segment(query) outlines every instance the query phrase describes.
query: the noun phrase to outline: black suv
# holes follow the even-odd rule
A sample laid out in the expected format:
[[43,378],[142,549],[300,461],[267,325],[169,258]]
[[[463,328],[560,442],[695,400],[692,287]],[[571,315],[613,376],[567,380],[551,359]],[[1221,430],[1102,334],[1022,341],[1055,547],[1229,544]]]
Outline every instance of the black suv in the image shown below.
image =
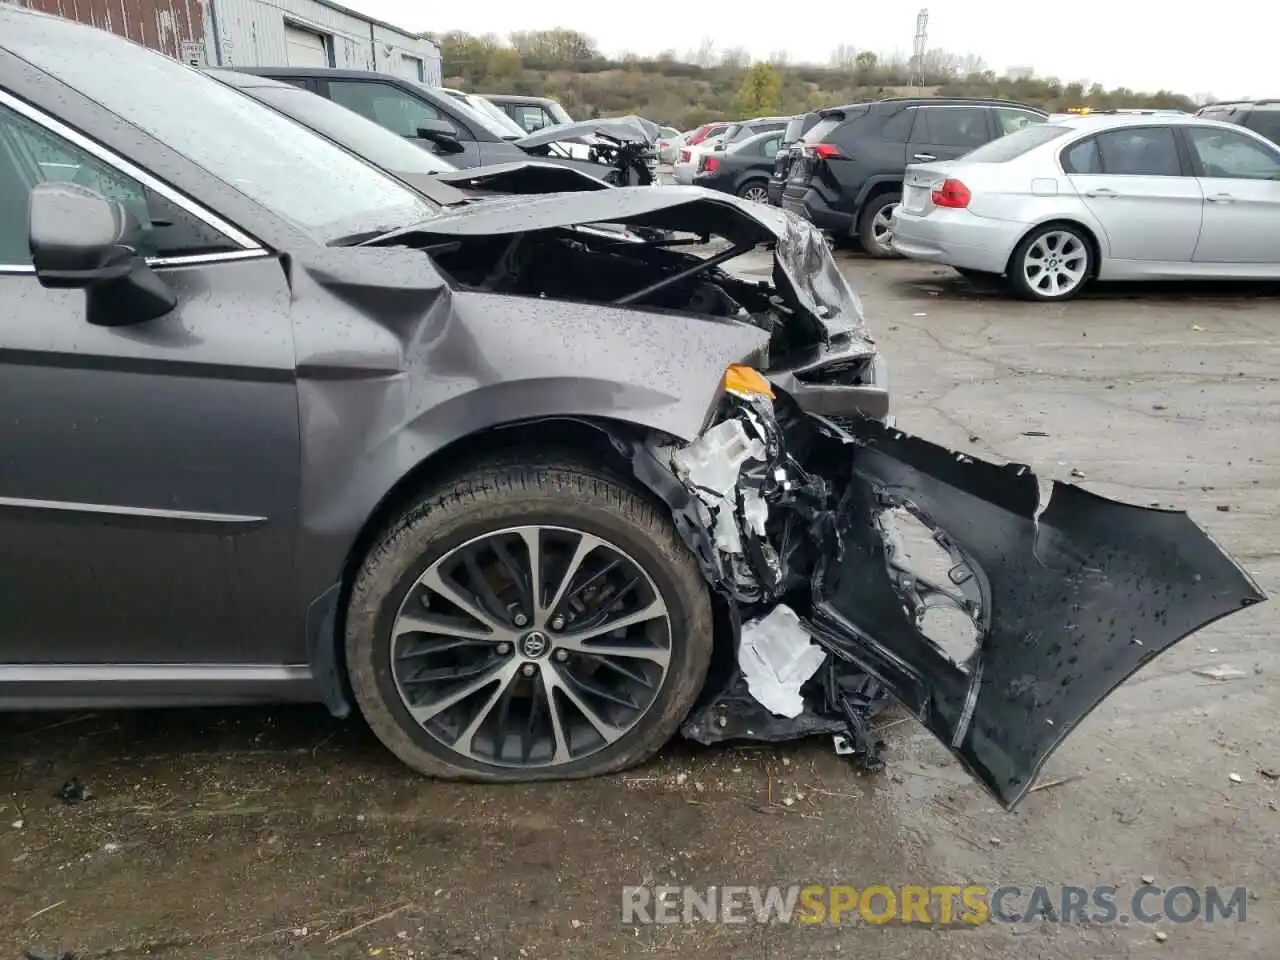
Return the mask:
[[893,210],[900,200],[905,169],[908,164],[955,159],[990,141],[1032,123],[1048,119],[1044,111],[1011,101],[940,98],[895,98],[819,110],[820,119],[793,148],[789,172],[782,194],[782,207],[803,216],[837,237],[858,237],[867,253],[875,257],[895,256],[889,245],[889,225]]
[[1262,100],[1215,103],[1201,108],[1196,115],[1204,118],[1232,123],[1243,126],[1280,145],[1280,99],[1264,99]]

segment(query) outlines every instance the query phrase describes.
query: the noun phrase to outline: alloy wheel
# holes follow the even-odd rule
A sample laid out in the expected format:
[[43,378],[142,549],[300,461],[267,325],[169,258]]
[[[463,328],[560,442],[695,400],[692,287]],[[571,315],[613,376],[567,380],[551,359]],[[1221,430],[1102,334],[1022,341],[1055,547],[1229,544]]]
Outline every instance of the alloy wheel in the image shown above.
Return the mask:
[[760,203],[767,203],[768,197],[767,187],[761,186],[752,186],[745,190],[741,195],[744,199]]
[[873,240],[877,246],[884,250],[889,250],[892,237],[892,231],[891,220],[899,205],[897,202],[886,205],[876,212],[872,222],[871,231]]
[[1023,258],[1022,271],[1028,287],[1045,298],[1055,298],[1067,296],[1076,290],[1085,280],[1088,266],[1088,251],[1080,238],[1069,231],[1051,230],[1036,238],[1027,249]]
[[620,547],[598,536],[557,526],[524,526],[501,529],[460,544],[433,563],[409,588],[392,625],[391,669],[404,709],[426,732],[454,752],[477,762],[508,767],[549,767],[575,762],[606,748],[631,731],[652,706],[667,676],[671,658],[672,623],[665,603],[650,575]]

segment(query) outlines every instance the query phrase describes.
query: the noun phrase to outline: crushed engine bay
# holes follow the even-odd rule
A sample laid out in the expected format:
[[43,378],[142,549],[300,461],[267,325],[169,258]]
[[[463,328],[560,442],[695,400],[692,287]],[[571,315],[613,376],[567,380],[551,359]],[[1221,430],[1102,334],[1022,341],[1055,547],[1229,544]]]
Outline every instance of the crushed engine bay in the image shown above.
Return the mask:
[[[681,731],[702,744],[733,739],[779,741],[821,732],[836,735],[837,749],[874,768],[881,764],[871,719],[891,695],[923,723],[1002,804],[1011,809],[1030,788],[1045,760],[1088,713],[1137,669],[1194,631],[1266,597],[1252,580],[1186,513],[1127,505],[1057,481],[1043,506],[1038,480],[1026,465],[997,465],[943,448],[869,418],[841,425],[801,410],[787,394],[730,390],[715,423],[690,445],[653,443],[631,450],[637,476],[663,497],[710,583],[731,608],[738,662],[708,688]],[[939,555],[936,568],[923,573],[915,560],[923,547]],[[938,616],[958,622],[939,632]]]

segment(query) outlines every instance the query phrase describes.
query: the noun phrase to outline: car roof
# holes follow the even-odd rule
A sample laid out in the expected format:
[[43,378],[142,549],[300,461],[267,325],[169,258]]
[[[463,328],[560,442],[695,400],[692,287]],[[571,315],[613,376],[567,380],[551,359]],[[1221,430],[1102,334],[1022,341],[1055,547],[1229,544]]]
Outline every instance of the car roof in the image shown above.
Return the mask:
[[276,77],[283,76],[340,79],[375,79],[410,84],[419,87],[423,86],[400,76],[373,71],[338,68],[299,67],[281,66],[256,66],[234,67],[223,68],[261,76]]
[[240,89],[271,88],[286,88],[299,89],[293,85],[281,80],[276,79],[229,68],[215,67],[217,68],[203,68],[202,72],[210,75],[229,86]]
[[487,99],[496,102],[537,104],[543,106],[558,102],[551,98],[534,96],[529,96],[510,94],[487,94],[480,94]]
[[1052,120],[1055,125],[1083,131],[1144,126],[1208,126],[1235,129],[1235,125],[1213,120],[1207,117],[1184,114],[1141,114],[1118,113],[1114,114],[1098,114],[1076,115]]
[[1240,100],[1218,101],[1205,105],[1199,109],[1203,109],[1224,108],[1229,107],[1234,108],[1251,107],[1280,108],[1280,99],[1268,98],[1254,100]]
[[1018,101],[996,98],[944,97],[925,97],[891,97],[860,101],[837,106],[827,107],[816,111],[820,116],[824,117],[856,109],[860,110],[878,107],[941,106],[1005,106],[1047,115],[1047,111],[1040,107]]

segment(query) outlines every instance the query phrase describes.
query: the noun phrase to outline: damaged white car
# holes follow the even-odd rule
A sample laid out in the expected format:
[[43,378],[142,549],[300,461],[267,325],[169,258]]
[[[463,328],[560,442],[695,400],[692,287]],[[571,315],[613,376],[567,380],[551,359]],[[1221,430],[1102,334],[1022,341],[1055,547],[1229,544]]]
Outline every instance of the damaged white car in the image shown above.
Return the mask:
[[[774,208],[695,188],[629,187],[493,198],[417,191],[227,85],[104,32],[0,4],[0,213],[0,445],[7,457],[0,479],[0,709],[320,701],[340,716],[358,707],[382,741],[411,767],[431,775],[493,781],[582,777],[622,769],[648,758],[679,730],[698,741],[840,734],[842,748],[874,766],[878,751],[868,719],[890,696],[903,702],[1003,804],[1014,805],[1060,739],[1131,672],[1201,626],[1264,598],[1254,582],[1184,514],[1124,505],[1060,484],[1044,508],[1032,473],[955,454],[890,427],[886,371],[854,296],[813,227]],[[745,254],[763,254],[764,277],[735,276],[723,266]],[[937,572],[919,567],[912,529],[944,555]],[[934,630],[944,612],[962,629],[952,638]]]

